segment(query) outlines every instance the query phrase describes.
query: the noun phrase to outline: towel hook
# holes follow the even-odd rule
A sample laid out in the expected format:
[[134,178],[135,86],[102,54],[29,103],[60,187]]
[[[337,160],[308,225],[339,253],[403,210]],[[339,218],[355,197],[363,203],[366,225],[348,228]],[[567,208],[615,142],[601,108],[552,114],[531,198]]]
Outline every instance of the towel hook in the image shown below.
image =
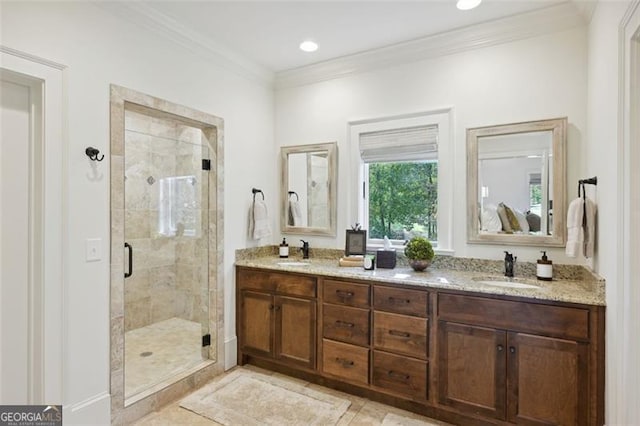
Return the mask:
[[296,197],[296,201],[299,201],[299,197],[297,193],[294,191],[288,191],[289,197],[291,197],[291,195],[295,195]]
[[585,184],[596,185],[598,181],[597,176],[595,176],[590,178],[584,179],[580,179],[578,182],[578,197],[582,196],[586,198],[586,192],[584,186]]
[[257,193],[260,193],[262,196],[263,202],[265,198],[262,190],[256,188],[252,188],[253,198],[253,199],[255,203],[255,198]]
[[100,152],[99,150],[93,147],[87,147],[85,151],[85,153],[92,161],[96,161],[101,162],[104,158],[104,153],[99,159],[98,156]]

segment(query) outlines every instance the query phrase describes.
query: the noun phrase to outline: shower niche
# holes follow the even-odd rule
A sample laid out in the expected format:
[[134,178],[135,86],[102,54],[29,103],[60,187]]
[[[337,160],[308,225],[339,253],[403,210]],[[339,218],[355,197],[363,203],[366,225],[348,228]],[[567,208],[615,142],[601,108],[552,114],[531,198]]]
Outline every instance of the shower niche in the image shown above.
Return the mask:
[[111,291],[112,353],[111,360],[112,382],[112,419],[115,423],[132,421],[145,414],[145,406],[155,406],[167,396],[186,392],[197,383],[194,377],[206,379],[222,372],[224,364],[222,346],[218,338],[222,315],[222,246],[222,119],[118,86],[112,86],[111,113],[111,143],[112,275]]

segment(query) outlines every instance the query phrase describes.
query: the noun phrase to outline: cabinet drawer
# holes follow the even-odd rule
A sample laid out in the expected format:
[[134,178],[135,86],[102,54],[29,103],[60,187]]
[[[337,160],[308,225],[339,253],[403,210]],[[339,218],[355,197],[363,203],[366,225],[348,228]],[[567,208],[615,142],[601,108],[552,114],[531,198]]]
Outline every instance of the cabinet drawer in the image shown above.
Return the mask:
[[364,346],[369,346],[369,310],[324,304],[323,307],[323,337]]
[[248,289],[265,290],[285,295],[308,297],[316,297],[316,278],[293,274],[259,271],[247,269],[237,269],[237,282],[241,289]]
[[353,382],[368,384],[369,349],[356,346],[344,343],[323,339],[323,372],[329,374],[340,377]]
[[324,280],[323,285],[323,299],[325,303],[329,303],[357,307],[368,308],[370,305],[370,294],[369,285],[365,284],[358,284],[332,280]]
[[438,315],[440,320],[453,321],[502,329],[583,340],[589,340],[589,311],[585,309],[520,302],[490,299],[479,297],[439,293],[438,298]]
[[427,362],[401,356],[386,353],[378,351],[374,351],[373,358],[373,385],[403,394],[408,395],[414,399],[427,399]]
[[427,359],[428,355],[428,320],[425,318],[420,318],[390,313],[378,312],[374,312],[374,348],[411,356],[422,359]]
[[428,313],[428,292],[424,291],[404,289],[388,287],[382,287],[374,286],[374,306],[376,310],[379,310],[423,317],[427,317]]

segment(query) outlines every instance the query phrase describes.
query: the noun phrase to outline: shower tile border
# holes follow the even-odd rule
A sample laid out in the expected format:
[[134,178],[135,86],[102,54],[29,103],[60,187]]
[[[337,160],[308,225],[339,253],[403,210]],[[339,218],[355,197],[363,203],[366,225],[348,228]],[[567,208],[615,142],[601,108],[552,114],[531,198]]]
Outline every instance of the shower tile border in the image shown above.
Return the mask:
[[[111,423],[115,425],[128,424],[156,409],[186,394],[224,371],[223,304],[224,298],[224,234],[224,163],[224,119],[120,86],[112,84],[110,90],[110,218],[111,225],[110,276],[110,371]],[[124,144],[125,110],[148,112],[153,109],[154,117],[175,119],[189,125],[202,129],[208,141],[212,166],[209,178],[209,193],[209,221],[210,225],[209,242],[209,331],[216,334],[215,344],[209,347],[209,361],[203,361],[202,368],[172,383],[163,383],[155,386],[158,391],[126,406],[124,391],[124,259]]]

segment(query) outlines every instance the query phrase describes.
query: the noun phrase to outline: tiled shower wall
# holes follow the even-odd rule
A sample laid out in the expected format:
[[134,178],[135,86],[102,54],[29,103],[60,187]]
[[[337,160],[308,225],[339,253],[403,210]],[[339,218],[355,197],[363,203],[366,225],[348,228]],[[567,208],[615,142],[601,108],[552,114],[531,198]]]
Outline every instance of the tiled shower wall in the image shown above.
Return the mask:
[[[132,247],[134,260],[133,276],[125,279],[124,295],[125,321],[125,331],[143,327],[156,322],[175,317],[197,322],[207,317],[208,241],[207,207],[208,172],[201,170],[201,159],[207,157],[205,136],[201,130],[164,119],[155,118],[133,111],[125,111],[125,239]],[[169,199],[169,179],[178,177],[179,182],[173,184],[179,186],[178,197]],[[169,216],[168,209],[179,210],[179,223],[177,228]]]

